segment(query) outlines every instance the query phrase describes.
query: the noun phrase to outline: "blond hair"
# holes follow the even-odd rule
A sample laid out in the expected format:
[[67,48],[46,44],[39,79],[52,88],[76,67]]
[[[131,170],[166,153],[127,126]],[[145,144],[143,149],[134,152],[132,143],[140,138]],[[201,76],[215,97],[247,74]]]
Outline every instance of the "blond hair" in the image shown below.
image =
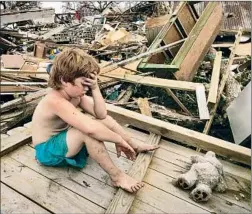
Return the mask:
[[89,77],[90,73],[94,73],[99,74],[100,70],[98,63],[97,63],[93,57],[87,54],[82,50],[77,48],[67,48],[59,54],[56,57],[50,72],[49,86],[57,90],[61,89],[62,84],[61,81],[62,80],[65,82],[69,82],[73,84],[74,84],[74,80],[79,77]]

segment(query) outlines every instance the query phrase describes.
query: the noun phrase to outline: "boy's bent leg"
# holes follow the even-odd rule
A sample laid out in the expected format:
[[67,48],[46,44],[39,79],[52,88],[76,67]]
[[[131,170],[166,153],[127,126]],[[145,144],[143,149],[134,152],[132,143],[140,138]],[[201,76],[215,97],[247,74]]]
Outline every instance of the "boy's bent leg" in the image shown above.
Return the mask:
[[101,120],[100,121],[110,129],[118,134],[127,142],[128,142],[131,147],[138,153],[143,152],[152,151],[160,147],[156,145],[151,145],[143,143],[139,141],[133,141],[127,133],[120,124],[117,123],[112,117],[108,115],[105,119]]
[[141,182],[139,182],[127,175],[118,168],[112,161],[107,151],[103,142],[100,142],[93,138],[89,137],[89,136],[84,134],[78,130],[74,128],[71,128],[67,133],[67,141],[68,151],[66,155],[66,157],[71,157],[75,155],[80,151],[84,144],[85,144],[89,154],[91,158],[95,160],[109,175],[111,179],[114,186],[120,187],[125,190],[129,192],[135,192],[140,189],[143,185]]

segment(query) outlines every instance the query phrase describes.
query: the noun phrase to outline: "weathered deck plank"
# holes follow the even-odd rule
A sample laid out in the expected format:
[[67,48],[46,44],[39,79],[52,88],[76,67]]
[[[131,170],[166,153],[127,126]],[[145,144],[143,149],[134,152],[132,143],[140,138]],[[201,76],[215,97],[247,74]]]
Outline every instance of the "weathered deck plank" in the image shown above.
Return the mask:
[[38,203],[42,205],[52,212],[57,213],[104,213],[104,209],[87,200],[75,193],[51,180],[36,172],[32,170],[20,163],[9,157],[6,156],[1,158],[1,179],[4,183],[20,192],[27,197]]
[[101,182],[73,168],[52,167],[48,167],[40,165],[35,161],[34,156],[34,149],[29,146],[24,145],[19,149],[9,154],[9,156],[30,168],[35,171],[52,180],[53,180],[59,184],[66,187],[72,191],[77,193],[88,200],[92,201],[92,202],[97,204],[104,208],[108,206],[116,191],[116,189]]
[[[154,157],[148,169],[155,169],[151,171],[153,172],[154,170],[161,176],[168,176],[167,180],[170,180],[166,184],[168,189],[171,189],[172,191],[167,193],[173,194],[173,188],[176,192],[175,196],[180,197],[180,192],[183,191],[182,198],[183,200],[187,200],[187,202],[197,204],[190,199],[189,198],[189,192],[186,192],[175,187],[171,184],[172,179],[179,174],[186,171],[185,167],[186,167],[185,161],[188,161],[189,159],[171,152],[167,153],[164,149],[160,149],[155,152]],[[244,200],[237,201],[232,193],[233,192],[228,192],[224,194],[218,193],[214,193],[212,199],[212,204],[216,204],[211,207],[204,203],[202,208],[206,210],[206,209],[210,212],[228,212],[225,206],[228,204],[233,204],[234,210],[242,212],[243,210],[246,214],[246,211],[250,210],[250,201]],[[239,180],[239,183],[235,183],[232,179],[227,179],[228,185],[234,189],[234,190],[238,191],[238,184],[242,185],[244,182],[243,180]],[[161,189],[159,186],[155,186],[156,183],[160,184],[160,180],[156,174],[156,180],[152,180],[152,183],[148,183],[151,185]],[[113,150],[114,149],[107,144],[106,145],[109,150]],[[248,193],[247,195],[243,190],[242,193],[248,197]],[[245,182],[245,187],[248,186],[248,182]],[[162,158],[166,160],[162,162]],[[222,204],[226,204],[223,208]],[[212,207],[216,208],[213,211]],[[181,165],[185,165],[182,168]],[[113,152],[115,153],[115,149]]]
[[51,213],[45,209],[41,207],[35,203],[23,196],[17,192],[13,190],[7,186],[5,184],[1,183],[1,213],[13,213],[13,211],[19,211],[20,213],[26,211],[24,212],[29,213],[44,214]]
[[[113,197],[117,189],[112,186],[109,176],[100,167],[95,161],[89,158],[87,166],[79,171],[72,168],[53,168],[38,165],[34,158],[34,150],[31,146],[25,145],[1,158],[2,169],[1,180],[12,188],[24,195],[27,200],[31,199],[32,201],[26,203],[36,203],[52,212],[79,212],[104,213]],[[196,203],[189,198],[189,192],[178,189],[171,184],[171,180],[179,174],[185,171],[190,156],[195,154],[204,155],[191,149],[163,140],[160,143],[161,148],[156,151],[144,179],[145,187],[138,192],[129,212],[133,214],[140,213],[207,213],[211,212],[218,213],[251,213],[250,200],[246,199],[238,201],[233,197],[233,193],[249,186],[250,178],[250,170],[234,164],[223,161],[224,169],[228,173],[227,180],[233,191],[224,194],[214,193],[209,202],[202,204]],[[134,162],[126,159],[125,157],[117,158],[114,144],[105,142],[111,158],[119,168],[127,173]],[[133,140],[146,141],[148,134],[138,131],[132,129],[126,128],[131,136]],[[14,207],[11,211],[16,211]],[[166,204],[169,200],[169,206]]]
[[211,199],[206,203],[197,203],[193,201],[189,198],[189,192],[185,191],[173,186],[171,182],[172,182],[172,178],[156,171],[151,169],[149,169],[146,174],[144,181],[149,184],[163,190],[164,191],[177,197],[180,199],[184,200],[189,203],[193,204],[209,211],[209,212],[216,213],[250,213],[252,212],[248,210],[220,198],[217,198],[213,195]]

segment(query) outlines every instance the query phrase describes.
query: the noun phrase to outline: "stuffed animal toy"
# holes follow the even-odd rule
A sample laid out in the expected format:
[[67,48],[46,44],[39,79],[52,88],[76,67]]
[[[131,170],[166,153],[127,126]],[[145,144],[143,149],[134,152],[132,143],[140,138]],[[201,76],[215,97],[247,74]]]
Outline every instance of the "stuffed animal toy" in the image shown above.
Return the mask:
[[208,201],[212,194],[212,190],[219,192],[224,192],[227,188],[227,186],[224,178],[224,174],[223,167],[219,160],[216,157],[214,152],[209,151],[203,156],[191,156],[192,165],[189,171],[185,173],[178,176],[178,178],[174,179],[172,183],[177,186],[183,189],[189,189],[194,188],[190,194],[190,198],[197,202]]

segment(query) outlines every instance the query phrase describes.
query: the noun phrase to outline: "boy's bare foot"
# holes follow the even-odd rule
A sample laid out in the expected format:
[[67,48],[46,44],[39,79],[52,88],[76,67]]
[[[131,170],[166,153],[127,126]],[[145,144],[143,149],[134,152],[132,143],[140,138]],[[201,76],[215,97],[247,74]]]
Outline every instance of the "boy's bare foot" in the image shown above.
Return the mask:
[[121,172],[116,175],[117,176],[111,177],[112,183],[113,186],[119,187],[131,193],[137,192],[138,190],[144,186],[145,185],[141,182],[139,182],[134,179],[126,174],[122,172]]
[[159,146],[157,145],[152,145],[148,144],[138,141],[137,143],[131,140],[129,144],[130,144],[137,154],[138,153],[142,153],[155,150],[159,148]]

